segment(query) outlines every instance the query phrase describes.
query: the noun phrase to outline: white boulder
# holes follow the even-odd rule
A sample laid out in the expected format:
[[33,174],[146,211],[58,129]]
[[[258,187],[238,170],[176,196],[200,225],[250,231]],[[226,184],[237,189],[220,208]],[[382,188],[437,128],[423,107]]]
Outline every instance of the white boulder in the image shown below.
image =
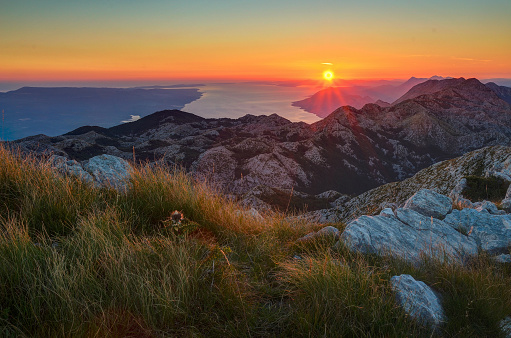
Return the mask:
[[114,188],[118,190],[126,190],[128,181],[132,171],[131,165],[125,160],[115,156],[104,154],[102,155],[96,156],[88,160],[83,166],[84,169],[91,174],[97,184]]
[[424,325],[428,325],[435,328],[441,325],[446,319],[446,317],[439,298],[438,297],[429,286],[427,286],[424,282],[415,280],[412,276],[405,274],[398,276],[393,276],[390,280],[392,288],[396,294],[396,302],[413,318]]
[[415,194],[406,201],[404,208],[410,209],[415,211],[425,216],[431,216],[440,219],[444,218],[452,209],[452,200],[448,197],[440,194],[434,191],[427,189],[422,189]]

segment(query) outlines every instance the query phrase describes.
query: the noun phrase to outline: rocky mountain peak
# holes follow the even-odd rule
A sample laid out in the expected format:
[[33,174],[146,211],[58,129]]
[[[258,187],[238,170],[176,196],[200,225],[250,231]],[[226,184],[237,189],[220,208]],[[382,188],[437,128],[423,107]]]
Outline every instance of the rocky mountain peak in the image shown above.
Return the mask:
[[493,97],[494,93],[485,86],[478,80],[474,78],[466,79],[462,77],[458,78],[441,80],[428,80],[413,87],[405,94],[397,100],[392,103],[394,105],[398,104],[402,102],[416,98],[423,95],[432,94],[448,90],[456,90],[457,94],[480,92]]

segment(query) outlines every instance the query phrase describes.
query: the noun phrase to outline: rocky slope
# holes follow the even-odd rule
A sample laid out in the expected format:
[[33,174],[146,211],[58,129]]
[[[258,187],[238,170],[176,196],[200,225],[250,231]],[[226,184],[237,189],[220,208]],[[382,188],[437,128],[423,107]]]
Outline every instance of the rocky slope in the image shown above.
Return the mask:
[[317,219],[321,222],[327,222],[350,221],[362,215],[377,213],[387,207],[396,207],[401,205],[418,191],[422,189],[428,189],[448,196],[465,176],[496,176],[505,178],[507,181],[511,181],[511,147],[501,146],[495,146],[484,148],[467,153],[460,157],[440,162],[422,170],[413,176],[402,181],[389,183],[363,193],[351,199],[345,200],[336,207],[317,211],[307,214],[311,219]]
[[387,102],[392,102],[399,98],[409,91],[413,87],[428,80],[443,80],[444,78],[438,76],[434,76],[428,79],[412,77],[403,83],[397,85],[393,84],[367,85],[355,85],[352,83],[341,83],[321,90],[310,97],[299,101],[295,101],[292,105],[314,114],[320,117],[326,117],[333,111],[341,106],[348,105],[360,109],[366,104],[371,103],[375,103],[383,107],[391,105]]
[[496,93],[498,97],[510,104],[511,104],[511,88],[509,87],[504,86],[500,86],[492,82],[488,82],[490,83],[486,83],[486,86]]
[[[500,98],[492,90],[475,79],[459,79],[438,81],[432,79],[411,89],[414,97],[388,107],[369,104],[359,110],[351,107],[342,107],[315,124],[293,123],[277,115],[265,116],[247,116],[237,119],[207,119],[176,110],[158,112],[136,121],[109,128],[85,126],[58,137],[39,135],[19,140],[15,143],[25,149],[53,153],[81,161],[105,153],[127,159],[146,161],[160,161],[170,164],[180,164],[216,184],[225,191],[237,195],[249,194],[262,186],[315,194],[333,189],[344,194],[358,194],[385,183],[404,179],[439,161],[459,156],[469,151],[491,145],[511,145],[511,106]],[[425,94],[418,95],[418,86],[426,87]]]

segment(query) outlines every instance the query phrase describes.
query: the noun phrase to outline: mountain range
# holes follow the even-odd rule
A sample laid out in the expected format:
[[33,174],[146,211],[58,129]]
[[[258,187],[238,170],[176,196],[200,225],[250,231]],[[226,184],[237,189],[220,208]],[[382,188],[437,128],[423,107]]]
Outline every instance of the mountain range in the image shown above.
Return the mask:
[[340,107],[322,120],[312,124],[291,122],[277,115],[263,116],[247,115],[238,119],[208,119],[177,110],[160,111],[135,121],[108,128],[84,126],[57,137],[38,135],[18,140],[13,143],[31,151],[52,153],[81,161],[103,153],[140,161],[156,161],[183,166],[199,177],[207,179],[225,192],[238,196],[247,196],[264,186],[296,193],[317,194],[330,190],[349,195],[356,195],[386,183],[402,180],[437,162],[455,157],[486,146],[502,145],[511,146],[511,106],[506,100],[509,88],[482,84],[478,79],[458,79],[428,80],[413,87],[401,98],[392,104],[384,107],[377,104],[366,104],[360,109],[347,106]]
[[430,78],[420,78],[412,77],[406,81],[398,84],[394,83],[371,84],[365,85],[352,84],[348,82],[338,82],[333,86],[321,90],[310,97],[302,100],[293,102],[292,105],[314,114],[320,117],[327,117],[332,111],[341,106],[348,105],[358,109],[362,108],[366,103],[376,103],[382,106],[386,106],[391,105],[387,102],[392,102],[401,97],[416,85],[431,80],[438,80],[449,79],[438,76],[434,76]]

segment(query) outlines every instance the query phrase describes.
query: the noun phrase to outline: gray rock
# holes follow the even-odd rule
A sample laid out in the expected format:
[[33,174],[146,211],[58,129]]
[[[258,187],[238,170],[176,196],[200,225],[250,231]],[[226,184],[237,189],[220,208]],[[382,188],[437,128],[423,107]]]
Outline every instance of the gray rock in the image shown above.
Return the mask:
[[416,211],[421,214],[425,216],[431,216],[440,219],[444,218],[452,209],[452,200],[448,197],[440,194],[434,191],[427,189],[422,189],[415,194],[406,201],[404,208],[410,209]]
[[262,221],[265,219],[261,215],[256,209],[252,208],[248,209],[250,210],[237,210],[236,213],[238,216],[247,217],[252,219],[256,221]]
[[461,209],[466,208],[472,208],[474,209],[481,205],[477,204],[476,204],[467,199],[462,197],[459,197],[454,200],[453,199],[453,203],[457,208]]
[[503,333],[504,333],[504,337],[509,338],[511,338],[511,316],[507,317],[500,322],[500,326]]
[[331,236],[337,238],[339,237],[340,233],[340,231],[336,228],[332,226],[328,226],[326,227],[325,227],[316,232],[316,236],[322,236],[326,237]]
[[384,215],[372,216],[362,216],[349,224],[341,235],[340,240],[346,244],[351,250],[365,253],[388,254],[418,264],[423,257],[435,257],[441,260],[447,259],[459,263],[463,262],[466,256],[477,255],[477,245],[474,239],[464,235],[442,221],[435,218],[424,216],[410,209],[397,209],[394,215],[386,211]]
[[505,197],[505,199],[511,199],[511,184],[510,184],[507,190]]
[[95,181],[101,186],[106,186],[114,188],[118,190],[125,190],[127,187],[128,180],[132,171],[132,167],[127,161],[115,156],[103,154],[92,158],[82,167],[91,174]]
[[465,189],[467,185],[467,181],[466,178],[462,178],[452,190],[449,195],[450,198],[454,201],[459,200],[457,199],[463,198],[462,193],[464,189]]
[[476,210],[481,211],[486,210],[488,213],[493,214],[499,214],[500,212],[495,204],[489,201],[483,201],[481,205],[480,206],[476,208]]
[[395,214],[392,208],[386,208],[384,209],[380,212],[381,217],[382,216],[395,216]]
[[74,176],[78,177],[84,181],[88,183],[93,183],[94,181],[93,177],[87,172],[83,168],[80,163],[74,160],[69,160],[65,157],[56,155],[52,155],[49,160],[50,165],[62,174]]
[[316,195],[314,196],[321,199],[325,199],[334,200],[342,196],[342,194],[334,190],[329,190],[322,193]]
[[382,203],[381,202],[380,207],[382,210],[390,208],[388,209],[391,209],[393,211],[399,208],[400,206],[396,203],[391,203],[386,201]]
[[493,257],[493,260],[496,262],[504,264],[507,263],[511,263],[511,254],[503,254]]
[[307,242],[313,240],[315,237],[316,232],[312,232],[298,239],[297,242]]
[[493,255],[507,253],[508,249],[511,244],[511,215],[492,215],[485,210],[479,211],[475,209],[465,209],[461,210],[453,210],[443,221],[454,229],[457,229],[464,233],[469,234],[470,238],[474,239],[481,250]]
[[331,206],[335,208],[339,208],[341,207],[347,202],[351,199],[351,197],[347,195],[343,195],[337,198],[337,199],[330,203]]
[[328,237],[335,239],[339,238],[340,232],[338,229],[332,226],[328,226],[323,228],[316,232],[312,232],[298,239],[297,242],[304,242],[320,238],[330,238]]
[[330,209],[323,209],[317,210],[300,215],[298,218],[306,220],[309,222],[321,224],[328,223],[335,223],[340,221],[339,210],[334,208]]
[[396,302],[413,318],[424,325],[428,325],[435,328],[441,325],[446,319],[440,300],[430,287],[425,284],[424,282],[415,280],[412,276],[405,274],[398,276],[393,276],[390,280],[392,288],[396,294]]
[[500,205],[503,210],[507,212],[511,212],[511,198],[507,199],[502,200],[501,205]]

